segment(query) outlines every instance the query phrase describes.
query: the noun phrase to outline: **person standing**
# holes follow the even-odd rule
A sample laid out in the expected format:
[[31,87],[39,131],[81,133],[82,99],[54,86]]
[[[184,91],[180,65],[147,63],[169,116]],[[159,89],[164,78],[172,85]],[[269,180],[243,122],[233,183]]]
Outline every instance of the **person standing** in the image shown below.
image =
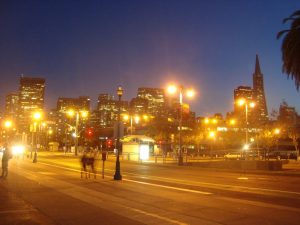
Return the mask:
[[5,150],[4,150],[2,158],[2,173],[1,177],[4,178],[6,178],[8,175],[8,162],[10,158],[11,160],[12,156],[10,150],[11,149],[9,149],[7,144],[5,144],[4,147]]

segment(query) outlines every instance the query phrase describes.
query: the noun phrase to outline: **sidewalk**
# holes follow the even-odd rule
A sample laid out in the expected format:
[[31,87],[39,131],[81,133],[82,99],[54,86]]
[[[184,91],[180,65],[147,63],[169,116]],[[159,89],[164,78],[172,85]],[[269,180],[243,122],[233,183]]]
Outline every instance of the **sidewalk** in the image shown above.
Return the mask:
[[0,178],[0,203],[1,201],[0,208],[0,225],[54,225],[54,223],[48,218],[42,214],[36,209],[29,204],[24,201],[19,197],[12,193],[7,190],[6,185],[7,180]]

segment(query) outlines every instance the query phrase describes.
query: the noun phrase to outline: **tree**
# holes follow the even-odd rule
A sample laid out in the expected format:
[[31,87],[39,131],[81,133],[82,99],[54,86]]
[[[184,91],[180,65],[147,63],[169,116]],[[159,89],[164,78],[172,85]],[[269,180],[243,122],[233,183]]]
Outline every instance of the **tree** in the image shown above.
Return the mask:
[[287,21],[291,21],[290,28],[285,30],[280,31],[277,35],[277,39],[281,38],[284,35],[281,48],[282,54],[282,58],[283,64],[282,69],[284,73],[287,73],[288,78],[290,77],[295,80],[295,84],[297,91],[299,91],[300,83],[300,10],[296,10],[290,17],[284,19],[282,23],[286,23]]

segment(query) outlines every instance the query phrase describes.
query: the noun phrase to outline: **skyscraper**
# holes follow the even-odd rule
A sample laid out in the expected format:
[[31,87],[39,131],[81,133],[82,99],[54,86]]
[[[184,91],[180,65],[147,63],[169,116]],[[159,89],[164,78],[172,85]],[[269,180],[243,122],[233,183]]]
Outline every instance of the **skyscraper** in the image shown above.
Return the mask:
[[119,102],[118,100],[115,100],[113,96],[108,94],[99,94],[98,101],[98,103],[96,111],[94,112],[99,122],[100,127],[113,127],[114,124],[117,120],[119,104],[122,104],[120,105],[121,111],[121,113],[127,111],[128,109],[128,103],[127,101],[123,101]]
[[68,98],[60,97],[57,102],[57,111],[65,113],[67,111],[71,109],[76,110],[84,110],[89,111],[90,109],[90,98],[87,96],[80,96],[77,98]]
[[157,116],[157,115],[161,115],[165,110],[165,94],[164,89],[158,88],[152,88],[140,87],[142,88],[138,88],[138,91],[137,98],[144,99],[148,101],[148,108],[147,110],[149,114]]
[[258,55],[256,55],[255,70],[255,71],[253,75],[253,92],[254,96],[253,96],[256,103],[255,112],[256,121],[258,126],[263,124],[268,121],[268,113],[267,109],[266,100],[264,89],[264,84],[263,75],[261,72]]
[[5,116],[10,118],[12,119],[16,119],[18,114],[19,100],[19,94],[17,93],[11,93],[6,96],[5,109]]
[[32,119],[31,117],[34,111],[41,110],[43,110],[44,106],[44,101],[45,83],[45,79],[41,78],[25,77],[22,76],[20,79],[19,96],[19,106],[18,121],[18,125],[19,131],[28,131],[29,129],[29,123],[30,125]]

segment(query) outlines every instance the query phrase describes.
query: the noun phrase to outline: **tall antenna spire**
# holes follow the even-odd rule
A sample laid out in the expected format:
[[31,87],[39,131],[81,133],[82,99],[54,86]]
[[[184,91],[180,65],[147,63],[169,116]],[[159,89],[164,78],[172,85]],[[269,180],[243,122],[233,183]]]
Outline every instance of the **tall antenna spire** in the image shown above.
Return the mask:
[[259,61],[258,55],[256,53],[256,61],[255,66],[255,70],[254,74],[259,75],[263,74],[261,72]]

